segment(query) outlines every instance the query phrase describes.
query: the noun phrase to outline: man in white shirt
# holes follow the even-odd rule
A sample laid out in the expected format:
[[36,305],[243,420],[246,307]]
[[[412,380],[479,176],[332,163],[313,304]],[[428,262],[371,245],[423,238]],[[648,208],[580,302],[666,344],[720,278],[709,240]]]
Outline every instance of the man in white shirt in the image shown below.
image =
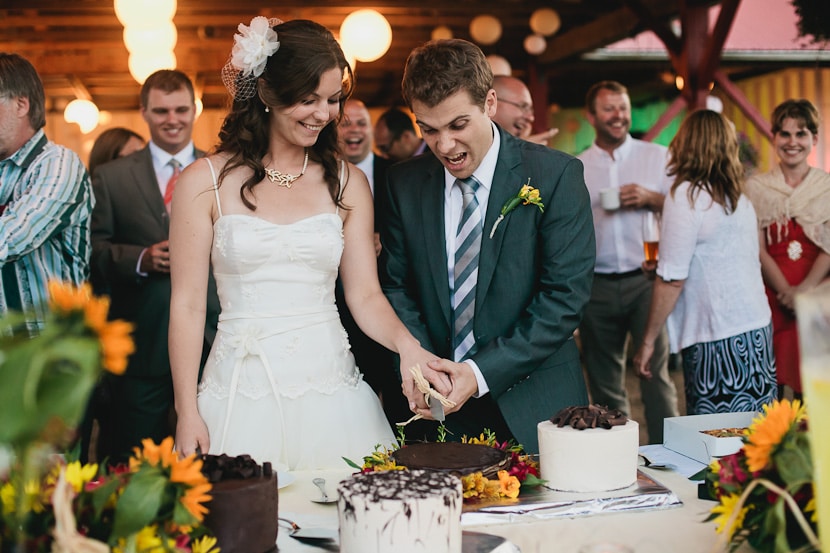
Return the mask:
[[[584,163],[585,181],[590,195],[596,238],[597,256],[591,297],[580,326],[580,335],[592,401],[630,413],[630,406],[625,387],[628,338],[630,334],[635,346],[641,342],[650,308],[652,283],[641,270],[643,259],[642,219],[648,210],[659,214],[672,182],[666,173],[667,151],[665,147],[635,139],[629,135],[631,106],[627,90],[622,84],[612,81],[602,81],[592,86],[586,97],[587,118],[596,131],[595,143],[578,157]],[[651,366],[652,378],[640,380],[650,443],[663,443],[663,418],[678,415],[676,390],[668,371],[668,337],[664,327],[656,341]],[[605,210],[600,201],[600,190],[611,188],[619,192],[619,208]]]

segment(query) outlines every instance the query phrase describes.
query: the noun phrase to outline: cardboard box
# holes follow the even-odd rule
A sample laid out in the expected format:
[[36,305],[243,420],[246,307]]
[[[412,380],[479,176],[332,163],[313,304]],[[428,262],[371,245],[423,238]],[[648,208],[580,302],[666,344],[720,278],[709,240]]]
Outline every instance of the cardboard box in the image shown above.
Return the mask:
[[753,412],[738,412],[734,413],[725,413],[664,418],[664,447],[703,463],[709,464],[713,457],[720,457],[738,452],[743,444],[741,437],[717,437],[706,434],[700,431],[727,428],[742,428],[749,427],[752,421],[759,413]]

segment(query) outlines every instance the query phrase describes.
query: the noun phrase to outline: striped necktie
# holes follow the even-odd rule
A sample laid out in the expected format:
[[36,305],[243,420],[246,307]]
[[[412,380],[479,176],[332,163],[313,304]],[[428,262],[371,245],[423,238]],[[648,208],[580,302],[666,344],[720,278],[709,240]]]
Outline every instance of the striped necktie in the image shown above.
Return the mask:
[[164,203],[169,213],[173,194],[176,182],[182,170],[180,162],[174,158],[173,158],[167,163],[173,167],[173,172],[167,183],[164,194]]
[[479,253],[482,234],[482,219],[475,193],[481,183],[472,176],[465,179],[457,179],[456,184],[461,188],[463,200],[461,216],[456,236],[455,248],[453,300],[454,322],[454,361],[460,361],[466,358],[475,344],[473,329],[473,323],[475,308],[475,294],[478,271]]

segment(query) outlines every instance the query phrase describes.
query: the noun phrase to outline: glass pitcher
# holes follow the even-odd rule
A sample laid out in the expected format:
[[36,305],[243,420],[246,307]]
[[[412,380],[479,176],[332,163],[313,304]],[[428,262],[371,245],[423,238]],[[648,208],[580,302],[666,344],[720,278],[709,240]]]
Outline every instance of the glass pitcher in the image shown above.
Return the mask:
[[814,482],[817,504],[819,538],[826,550],[830,540],[830,440],[826,435],[826,425],[830,419],[830,280],[826,280],[823,284],[808,292],[797,295],[795,301],[801,360],[801,371],[802,385],[809,422],[810,441],[814,467]]

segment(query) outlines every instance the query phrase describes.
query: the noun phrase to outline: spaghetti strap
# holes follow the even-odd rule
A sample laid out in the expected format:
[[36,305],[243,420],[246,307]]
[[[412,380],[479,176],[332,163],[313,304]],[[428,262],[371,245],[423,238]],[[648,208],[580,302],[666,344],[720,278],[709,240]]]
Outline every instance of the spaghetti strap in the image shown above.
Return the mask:
[[218,190],[218,184],[216,174],[213,166],[209,158],[206,157],[204,158],[208,165],[212,176],[213,183],[213,187],[215,194],[217,206],[219,217],[222,217],[222,213],[220,200]]
[[340,189],[336,206],[335,214],[339,215],[339,205],[343,195],[346,184],[345,178],[347,165],[345,160],[341,160],[340,181]]

